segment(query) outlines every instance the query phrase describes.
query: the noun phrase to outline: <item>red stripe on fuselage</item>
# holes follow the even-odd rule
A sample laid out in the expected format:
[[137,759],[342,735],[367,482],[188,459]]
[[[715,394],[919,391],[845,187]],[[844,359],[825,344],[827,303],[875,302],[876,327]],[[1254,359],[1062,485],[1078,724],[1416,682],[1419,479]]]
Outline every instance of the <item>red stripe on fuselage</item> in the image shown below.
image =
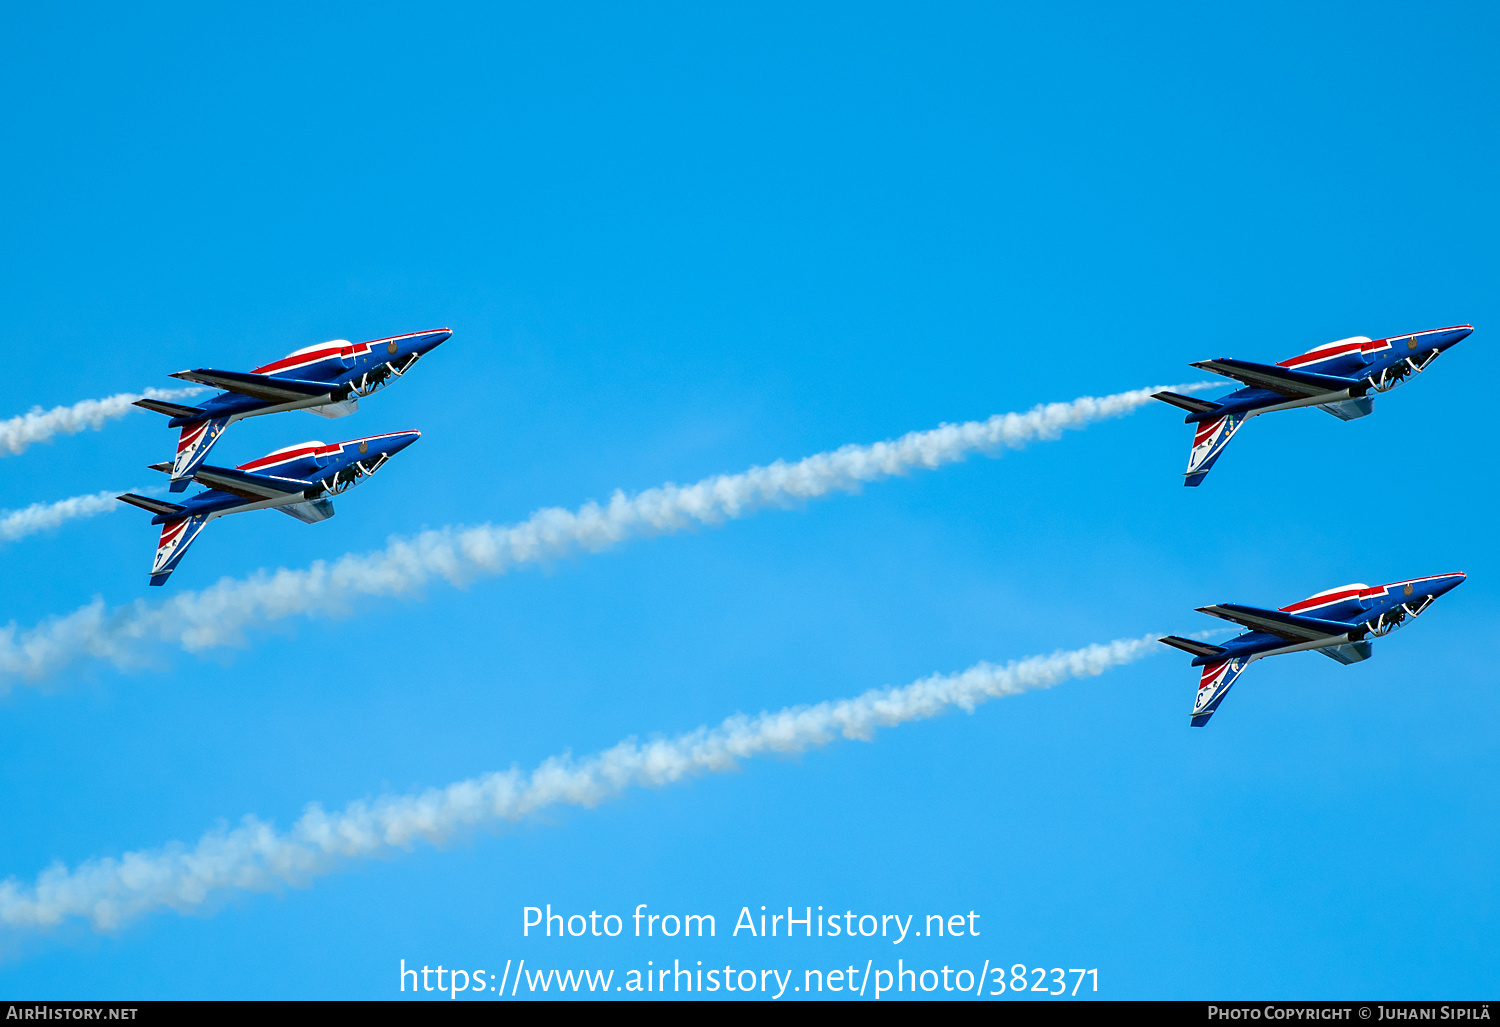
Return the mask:
[[1352,352],[1363,350],[1366,344],[1362,342],[1315,351],[1278,362],[1277,366],[1288,367],[1294,367],[1302,364],[1322,361]]
[[1313,609],[1345,601],[1351,598],[1367,598],[1389,594],[1392,590],[1399,589],[1409,584],[1415,585],[1423,582],[1458,576],[1456,571],[1454,574],[1443,574],[1405,580],[1362,589],[1351,589],[1313,597],[1280,609],[1284,612],[1298,612],[1309,609]]
[[336,452],[339,446],[325,447],[306,447],[291,451],[275,453],[241,465],[237,465],[238,469],[249,471],[264,467],[276,465],[304,457],[321,453]]
[[1451,326],[1449,327],[1399,335],[1371,341],[1363,346],[1365,352],[1369,352],[1388,349],[1392,348],[1392,343],[1400,343],[1406,340],[1418,339],[1424,336],[1439,334],[1465,328],[1472,330],[1472,326],[1466,325]]
[[1317,596],[1307,599],[1280,609],[1284,612],[1293,612],[1330,605],[1352,598],[1370,594],[1371,590],[1351,589],[1330,594]]
[[1439,580],[1445,578],[1455,577],[1466,578],[1466,574],[1462,572],[1453,572],[1448,574],[1441,574],[1394,582],[1368,589],[1361,595],[1375,595],[1386,594],[1393,590],[1409,584],[1414,585],[1428,581]]
[[238,469],[247,471],[275,465],[316,454],[333,455],[348,447],[355,446],[362,442],[374,442],[382,439],[420,434],[416,430],[411,430],[348,440],[341,443],[323,446],[310,446],[273,453],[243,465],[237,465]]
[[[312,352],[290,355],[272,363],[253,369],[251,373],[260,374],[273,374],[278,371],[307,365],[338,357],[346,347],[335,346]],[[361,351],[361,346],[352,347],[356,353]],[[364,344],[364,351],[368,351],[368,346]]]
[[419,430],[402,431],[361,438],[351,439],[330,448],[332,450],[356,444],[362,442],[371,442],[386,438],[398,437],[408,435],[420,435]]
[[441,329],[387,337],[367,342],[352,344],[348,347],[327,347],[320,349],[313,347],[289,355],[262,367],[254,369],[252,373],[267,374],[328,359],[330,355],[340,354],[346,348],[352,349],[354,356],[370,353],[372,348],[407,339],[436,334],[447,329]]
[[1392,342],[1418,338],[1428,335],[1432,335],[1472,327],[1468,325],[1449,326],[1449,327],[1391,336],[1362,343],[1351,344],[1315,350],[1278,362],[1278,366],[1293,367],[1303,364],[1316,362],[1357,350],[1366,353],[1378,352],[1392,348]]

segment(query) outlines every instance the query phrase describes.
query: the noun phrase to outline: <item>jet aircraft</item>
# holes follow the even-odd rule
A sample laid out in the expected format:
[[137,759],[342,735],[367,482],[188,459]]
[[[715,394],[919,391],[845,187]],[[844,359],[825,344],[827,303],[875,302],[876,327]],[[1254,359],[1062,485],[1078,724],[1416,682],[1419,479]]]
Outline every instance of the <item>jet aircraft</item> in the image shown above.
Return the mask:
[[1440,354],[1472,333],[1473,326],[1463,325],[1374,340],[1359,336],[1320,345],[1305,353],[1271,365],[1226,358],[1196,362],[1192,366],[1243,382],[1245,387],[1213,402],[1165,391],[1152,397],[1189,411],[1184,423],[1197,425],[1184,484],[1193,488],[1201,483],[1235,433],[1251,416],[1312,405],[1346,421],[1371,413],[1375,394],[1385,392],[1430,366]]
[[250,372],[229,371],[204,368],[176,372],[172,377],[225,390],[199,406],[187,406],[149,398],[136,401],[135,405],[170,416],[169,427],[182,428],[170,471],[172,492],[183,491],[228,425],[245,418],[301,408],[331,419],[355,412],[360,397],[368,396],[406,374],[420,358],[451,336],[451,330],[445,328],[354,344],[342,339],[308,346]]
[[1231,603],[1203,607],[1198,610],[1250,629],[1222,647],[1173,635],[1159,641],[1195,655],[1191,665],[1203,667],[1191,718],[1192,727],[1204,727],[1248,664],[1264,657],[1313,650],[1344,664],[1357,663],[1371,656],[1371,639],[1391,633],[1411,617],[1419,616],[1434,600],[1466,580],[1462,572],[1376,585],[1352,584],[1328,590],[1276,611]]
[[[163,586],[207,523],[224,515],[273,508],[310,524],[333,517],[335,511],[330,497],[343,493],[380,469],[389,458],[421,437],[416,430],[369,437],[328,445],[316,440],[286,447],[233,469],[206,465],[197,466],[193,479],[208,488],[179,505],[136,494],[120,495],[119,500],[156,514],[150,523],[163,525],[151,572],[150,585]],[[153,469],[172,474],[172,464],[151,465]]]

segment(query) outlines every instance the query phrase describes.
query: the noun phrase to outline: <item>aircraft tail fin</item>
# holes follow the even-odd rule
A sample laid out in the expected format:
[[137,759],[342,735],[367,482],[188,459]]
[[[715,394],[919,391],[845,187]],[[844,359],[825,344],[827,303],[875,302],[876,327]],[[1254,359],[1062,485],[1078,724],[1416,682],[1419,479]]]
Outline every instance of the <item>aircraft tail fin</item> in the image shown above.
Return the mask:
[[156,514],[153,523],[162,523],[162,528],[151,570],[150,585],[157,586],[165,584],[189,547],[211,518],[211,514],[187,514],[184,506],[136,494],[124,494],[116,497],[121,501]]
[[194,474],[216,442],[229,422],[228,417],[217,417],[197,421],[182,427],[171,471],[170,491],[177,492],[185,490],[192,480]]
[[143,398],[135,401],[133,405],[148,410],[166,415],[173,418],[193,418],[205,415],[206,411],[202,408],[171,403],[149,398]]
[[1226,651],[1223,647],[1217,646],[1207,643],[1178,636],[1167,636],[1158,640],[1163,643],[1196,656],[1209,657],[1215,656]]
[[1196,487],[1202,482],[1229,442],[1245,421],[1244,415],[1230,415],[1205,421],[1197,425],[1184,484],[1189,487]]
[[1207,413],[1218,409],[1220,404],[1167,391],[1153,393],[1151,397],[1188,411],[1193,414]]
[[181,560],[192,543],[201,532],[209,519],[209,515],[198,514],[173,520],[163,524],[151,571],[150,586],[164,585]]
[[1191,717],[1191,726],[1201,727],[1206,725],[1246,666],[1240,659],[1231,659],[1208,664],[1203,667]]

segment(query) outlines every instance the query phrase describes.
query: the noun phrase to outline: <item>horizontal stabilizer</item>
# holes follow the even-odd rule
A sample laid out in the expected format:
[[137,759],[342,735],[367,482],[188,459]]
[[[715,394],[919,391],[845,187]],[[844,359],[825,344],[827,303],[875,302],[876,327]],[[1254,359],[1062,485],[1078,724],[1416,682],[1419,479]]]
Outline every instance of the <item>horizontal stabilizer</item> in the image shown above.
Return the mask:
[[1297,643],[1313,641],[1345,635],[1357,629],[1357,625],[1328,619],[1306,616],[1236,604],[1218,604],[1201,608],[1196,611],[1234,622],[1252,630],[1264,632]]
[[1219,408],[1220,404],[1167,391],[1153,393],[1151,397],[1193,413],[1205,413],[1213,411]]
[[243,372],[208,369],[197,369],[173,373],[173,377],[275,403],[294,402],[311,398],[330,396],[334,387],[329,384]]
[[135,401],[133,405],[148,410],[176,418],[193,418],[205,415],[206,411],[201,408],[176,404],[148,398],[144,398]]
[[1166,636],[1158,640],[1163,643],[1197,656],[1214,656],[1226,651],[1224,648],[1210,644],[1177,636]]
[[116,497],[121,501],[159,515],[168,515],[181,512],[185,507],[148,497],[132,494],[126,494]]
[[1249,386],[1263,388],[1295,399],[1340,392],[1362,384],[1361,380],[1294,370],[1283,367],[1225,358],[1194,363],[1190,366],[1239,380]]
[[162,462],[156,464],[148,465],[148,469],[158,471],[162,473],[171,474],[173,470],[173,464],[170,462]]

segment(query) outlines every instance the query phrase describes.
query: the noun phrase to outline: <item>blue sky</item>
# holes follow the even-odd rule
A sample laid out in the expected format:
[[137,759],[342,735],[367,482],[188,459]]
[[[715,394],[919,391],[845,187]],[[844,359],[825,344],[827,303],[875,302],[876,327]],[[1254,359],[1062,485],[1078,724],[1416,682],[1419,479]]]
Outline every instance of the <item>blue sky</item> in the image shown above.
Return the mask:
[[[1192,608],[1221,600],[1280,606],[1332,585],[1464,570],[1470,581],[1358,667],[1302,655],[1256,664],[1205,731],[1187,728],[1195,677],[1183,655],[1164,652],[1105,675],[739,770],[348,867],[305,888],[228,896],[193,915],[157,914],[102,936],[82,925],[0,938],[0,991],[16,997],[393,997],[399,962],[497,969],[507,960],[624,970],[675,959],[800,969],[882,959],[1098,967],[1101,997],[1465,997],[1495,990],[1497,760],[1495,496],[1484,384],[1494,301],[1495,13],[1484,5],[1255,5],[1234,9],[1161,4],[1002,11],[983,6],[602,7],[10,8],[1,15],[0,328],[7,343],[7,415],[157,385],[182,366],[251,367],[313,342],[451,326],[456,334],[411,377],[340,422],[291,413],[235,425],[215,455],[244,461],[288,443],[420,427],[423,438],[319,526],[261,514],[214,523],[168,588],[363,552],[429,526],[520,522],[530,513],[1078,396],[1194,379],[1187,362],[1218,356],[1274,361],[1335,338],[1475,323],[1475,336],[1355,423],[1301,411],[1251,422],[1199,490],[1181,488],[1190,431],[1160,406],[995,460],[983,458],[727,524],[407,598],[358,602],[345,619],[295,618],[198,657],[161,648],[131,673],[92,662],[0,698],[0,873],[28,882],[48,866],[183,841],[250,813],[285,827],[313,800],[332,808],[755,712],[1113,638],[1213,627]],[[521,939],[522,906],[714,912],[725,930],[743,904],[904,913],[981,912],[981,938],[935,940],[917,956],[870,941],[757,950],[744,937],[699,943]],[[24,628],[101,596],[111,607],[145,598],[154,529],[124,510],[5,546],[7,619]],[[157,416],[141,414],[0,460],[5,508],[150,483],[173,438]]]

